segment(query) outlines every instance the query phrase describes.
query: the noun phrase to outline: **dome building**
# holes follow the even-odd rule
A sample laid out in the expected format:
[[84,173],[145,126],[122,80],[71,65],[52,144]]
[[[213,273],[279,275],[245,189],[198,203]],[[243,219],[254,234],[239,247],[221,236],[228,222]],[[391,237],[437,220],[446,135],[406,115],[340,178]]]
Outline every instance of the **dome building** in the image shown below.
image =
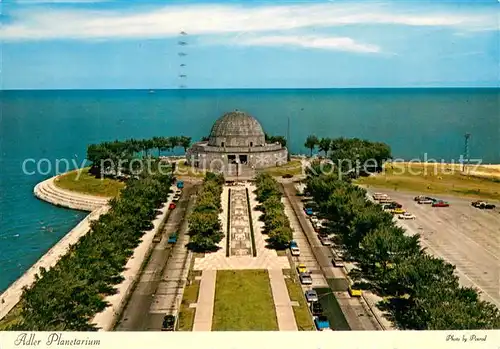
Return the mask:
[[241,167],[242,171],[246,167],[250,169],[256,169],[282,165],[287,162],[287,148],[278,143],[276,144],[267,144],[265,138],[265,134],[262,127],[258,121],[253,117],[244,112],[236,110],[223,115],[213,124],[207,141],[195,143],[186,153],[188,163],[200,168],[215,170],[231,171],[234,166]]

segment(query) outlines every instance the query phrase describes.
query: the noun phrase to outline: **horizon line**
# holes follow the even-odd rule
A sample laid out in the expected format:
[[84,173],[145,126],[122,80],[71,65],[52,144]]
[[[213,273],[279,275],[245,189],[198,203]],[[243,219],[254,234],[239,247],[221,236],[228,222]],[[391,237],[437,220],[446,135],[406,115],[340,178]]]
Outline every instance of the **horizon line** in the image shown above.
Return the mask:
[[49,88],[45,89],[33,88],[24,88],[0,89],[0,92],[21,91],[154,91],[152,92],[161,91],[182,91],[186,90],[190,91],[197,90],[324,90],[371,89],[500,89],[500,86],[417,86],[409,86],[401,87],[396,86],[392,87],[257,87],[218,88]]

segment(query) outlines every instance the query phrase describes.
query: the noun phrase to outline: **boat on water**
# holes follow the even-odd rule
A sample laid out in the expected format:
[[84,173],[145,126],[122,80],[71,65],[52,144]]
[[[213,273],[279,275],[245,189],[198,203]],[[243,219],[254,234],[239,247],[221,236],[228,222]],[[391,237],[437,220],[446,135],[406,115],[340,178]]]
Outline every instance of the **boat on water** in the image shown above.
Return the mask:
[[153,94],[156,92],[153,90],[149,90],[148,94],[149,92],[149,94]]

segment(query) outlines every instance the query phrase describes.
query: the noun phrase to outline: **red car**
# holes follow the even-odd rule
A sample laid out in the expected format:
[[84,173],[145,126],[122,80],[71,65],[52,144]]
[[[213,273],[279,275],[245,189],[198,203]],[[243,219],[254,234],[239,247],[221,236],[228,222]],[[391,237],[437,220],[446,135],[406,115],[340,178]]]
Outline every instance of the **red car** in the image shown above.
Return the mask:
[[448,202],[442,201],[435,201],[432,205],[432,207],[448,207],[450,206]]
[[176,204],[174,203],[170,203],[169,208],[171,210],[175,209],[176,208]]

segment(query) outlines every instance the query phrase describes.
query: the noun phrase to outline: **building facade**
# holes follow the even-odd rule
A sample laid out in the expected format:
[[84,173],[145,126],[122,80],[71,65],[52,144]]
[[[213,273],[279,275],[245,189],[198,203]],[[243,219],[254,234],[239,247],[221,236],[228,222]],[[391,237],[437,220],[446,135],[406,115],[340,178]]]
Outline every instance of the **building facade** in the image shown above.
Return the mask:
[[205,169],[220,170],[231,168],[231,166],[238,166],[256,169],[282,165],[286,163],[288,154],[287,148],[278,143],[270,144],[266,143],[265,134],[262,127],[258,121],[253,117],[244,112],[236,110],[225,114],[214,123],[207,141],[195,143],[186,153],[188,163],[197,167]]

